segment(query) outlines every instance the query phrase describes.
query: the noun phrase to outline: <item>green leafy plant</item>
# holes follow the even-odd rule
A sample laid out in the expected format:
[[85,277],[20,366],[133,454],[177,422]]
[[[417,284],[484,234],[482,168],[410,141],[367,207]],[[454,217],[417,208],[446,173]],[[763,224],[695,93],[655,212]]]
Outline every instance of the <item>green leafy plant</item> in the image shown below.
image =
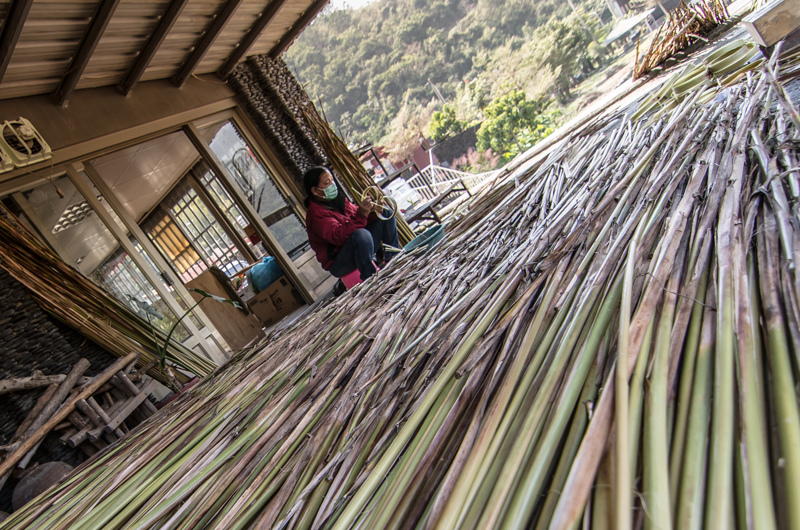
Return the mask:
[[449,104],[445,104],[441,111],[434,112],[428,129],[431,140],[437,141],[462,132],[468,127],[468,123],[457,118],[455,107]]
[[506,161],[529,148],[553,132],[557,126],[560,115],[558,111],[551,113],[545,113],[550,103],[547,99],[528,100],[524,92],[514,90],[490,103],[484,110],[486,118],[477,132],[477,146],[478,150],[492,149],[493,153],[502,154],[502,159]]
[[173,334],[184,318],[192,312],[201,302],[207,298],[215,300],[221,303],[227,303],[238,309],[242,309],[238,302],[218,296],[196,288],[189,288],[188,290],[199,294],[202,297],[198,300],[175,321],[169,330],[164,341],[160,342],[158,333],[156,333],[156,326],[152,319],[164,320],[164,316],[157,311],[152,305],[146,302],[130,297],[131,301],[144,313],[150,326],[156,348],[156,352],[159,362],[159,366],[162,372],[169,376],[170,381],[174,379],[169,368],[166,364],[166,361]]

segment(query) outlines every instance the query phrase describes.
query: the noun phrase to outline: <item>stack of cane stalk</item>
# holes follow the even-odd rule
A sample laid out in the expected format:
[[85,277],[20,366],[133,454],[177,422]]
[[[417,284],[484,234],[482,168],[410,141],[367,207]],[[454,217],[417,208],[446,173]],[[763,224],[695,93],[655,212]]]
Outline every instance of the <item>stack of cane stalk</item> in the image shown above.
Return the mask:
[[264,348],[243,353],[133,433],[7,520],[5,528],[524,528],[800,528],[800,424],[796,386],[800,361],[800,218],[798,214],[800,117],[769,72],[760,72],[731,89],[726,101],[699,105],[690,97],[653,124],[606,116],[591,135],[568,137],[535,170],[516,176],[481,199],[437,250],[400,256],[374,278],[273,336]]
[[[351,197],[358,202],[370,191],[375,192],[382,196],[382,191],[367,172],[363,165],[347,147],[345,143],[335,134],[328,123],[318,112],[310,100],[304,103],[296,99],[295,105],[299,110],[306,124],[325,153],[331,167],[335,172],[341,184],[344,185]],[[401,245],[406,245],[416,236],[413,230],[406,222],[400,212],[396,212],[396,221],[399,240]],[[374,193],[369,194],[374,198]],[[396,211],[396,202],[394,206]]]
[[650,45],[640,60],[638,42],[633,74],[633,78],[637,79],[660,67],[670,60],[676,60],[675,55],[699,41],[706,41],[704,36],[719,25],[727,21],[730,17],[725,4],[722,0],[701,0],[691,3],[684,0],[680,0],[677,6],[667,13],[667,21],[659,28]]

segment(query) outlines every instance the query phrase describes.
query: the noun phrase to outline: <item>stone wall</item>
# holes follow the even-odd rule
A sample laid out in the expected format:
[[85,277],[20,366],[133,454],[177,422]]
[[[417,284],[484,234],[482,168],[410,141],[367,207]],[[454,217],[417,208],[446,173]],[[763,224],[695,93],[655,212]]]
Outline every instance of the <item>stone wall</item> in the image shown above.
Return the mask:
[[238,66],[227,80],[235,92],[240,103],[281,162],[292,176],[300,189],[302,189],[302,174],[309,168],[327,162],[324,153],[305,124],[299,111],[297,101],[308,102],[308,96],[282,59],[272,59],[267,56],[255,56]]
[[[46,375],[68,373],[72,366],[82,357],[90,361],[91,365],[85,376],[96,375],[116,360],[110,353],[43,311],[35,301],[29,290],[16,280],[4,269],[0,268],[0,329],[0,379],[30,376],[34,370],[39,370]],[[0,410],[0,445],[6,444],[14,435],[17,429],[44,390],[43,388],[28,391],[3,394]],[[75,467],[86,458],[81,451],[61,444],[56,433],[51,433],[41,445],[32,462],[64,461]],[[0,511],[11,511],[11,494],[17,480],[9,479],[0,492]]]

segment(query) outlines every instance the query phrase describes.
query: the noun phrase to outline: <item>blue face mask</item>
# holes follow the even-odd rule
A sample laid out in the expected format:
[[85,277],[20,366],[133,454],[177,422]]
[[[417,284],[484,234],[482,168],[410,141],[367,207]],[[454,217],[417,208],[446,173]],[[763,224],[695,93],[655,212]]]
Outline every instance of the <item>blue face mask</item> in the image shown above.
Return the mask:
[[331,200],[335,199],[338,195],[338,188],[336,183],[332,183],[327,187],[322,189],[327,200]]

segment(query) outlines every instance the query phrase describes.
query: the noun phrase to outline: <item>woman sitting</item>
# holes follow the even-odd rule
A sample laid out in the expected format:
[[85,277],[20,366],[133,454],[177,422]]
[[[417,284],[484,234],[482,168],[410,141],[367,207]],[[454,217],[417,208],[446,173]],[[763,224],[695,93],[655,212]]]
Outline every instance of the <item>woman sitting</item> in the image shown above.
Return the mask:
[[383,253],[383,244],[390,245],[395,248],[399,245],[395,218],[381,220],[373,210],[377,207],[368,196],[357,206],[349,201],[339,187],[329,170],[323,167],[315,167],[305,172],[303,180],[307,196],[305,203],[307,207],[306,224],[309,242],[323,268],[336,277],[340,278],[358,269],[362,280],[366,279],[376,272],[374,260],[381,266],[385,255],[386,263],[394,254],[390,252]]

